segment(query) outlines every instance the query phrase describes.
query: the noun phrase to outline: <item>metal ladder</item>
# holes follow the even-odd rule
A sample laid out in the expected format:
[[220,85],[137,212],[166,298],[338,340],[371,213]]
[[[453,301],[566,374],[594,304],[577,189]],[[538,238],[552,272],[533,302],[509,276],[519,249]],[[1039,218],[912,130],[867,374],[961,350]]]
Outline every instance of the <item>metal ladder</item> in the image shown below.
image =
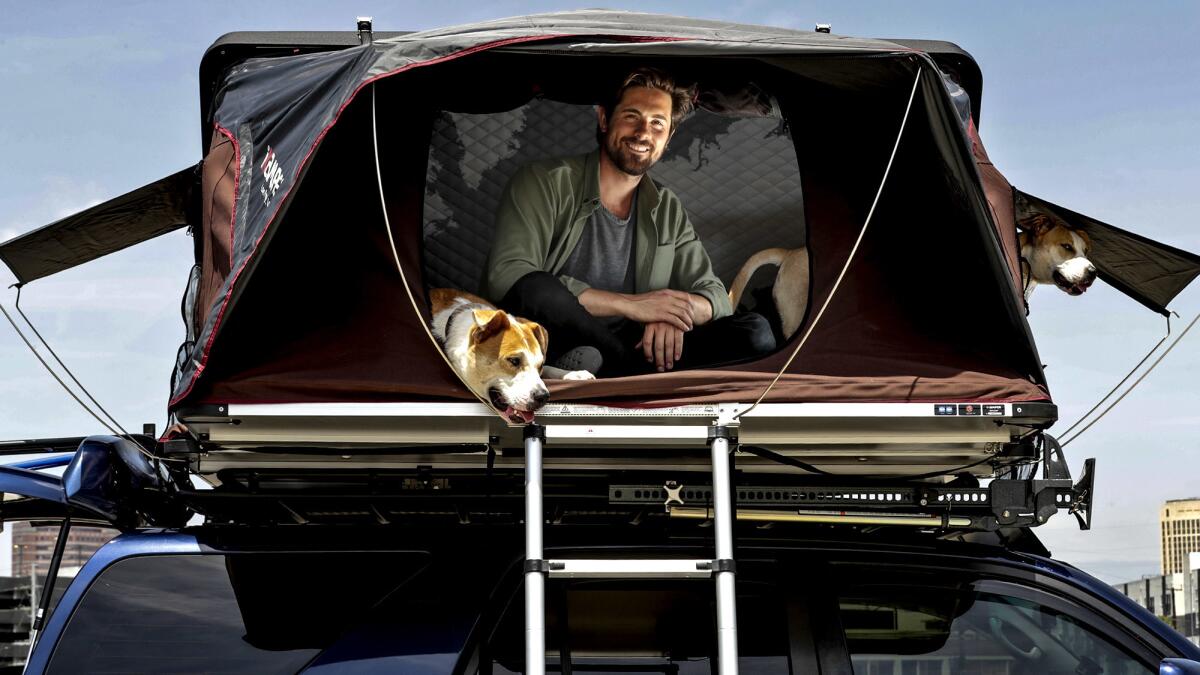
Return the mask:
[[545,675],[546,664],[545,627],[545,578],[677,579],[714,577],[717,605],[718,675],[738,675],[737,648],[735,570],[733,555],[733,507],[729,461],[730,449],[730,434],[725,426],[710,426],[709,440],[712,462],[712,491],[715,527],[715,557],[711,559],[649,559],[547,560],[543,558],[543,525],[544,521],[542,471],[545,427],[531,423],[525,427],[524,442],[526,457],[525,490],[525,514],[526,546],[524,576],[525,598],[525,675]]

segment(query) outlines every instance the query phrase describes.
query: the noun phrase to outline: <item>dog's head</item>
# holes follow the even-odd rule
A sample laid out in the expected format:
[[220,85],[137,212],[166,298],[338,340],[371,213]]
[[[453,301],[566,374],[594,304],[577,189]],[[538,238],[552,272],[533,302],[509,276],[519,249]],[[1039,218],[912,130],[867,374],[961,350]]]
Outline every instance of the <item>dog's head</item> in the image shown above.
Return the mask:
[[1090,287],[1096,278],[1096,268],[1087,258],[1091,250],[1091,241],[1085,232],[1071,229],[1040,214],[1027,219],[1021,223],[1023,230],[1019,235],[1021,255],[1028,264],[1027,274],[1037,284],[1053,284],[1070,295],[1080,295]]
[[547,331],[537,323],[511,316],[503,310],[473,310],[474,324],[470,327],[468,353],[471,364],[462,375],[468,386],[480,396],[486,396],[494,406],[513,422],[529,423],[549,398],[549,392],[540,375],[548,342]]

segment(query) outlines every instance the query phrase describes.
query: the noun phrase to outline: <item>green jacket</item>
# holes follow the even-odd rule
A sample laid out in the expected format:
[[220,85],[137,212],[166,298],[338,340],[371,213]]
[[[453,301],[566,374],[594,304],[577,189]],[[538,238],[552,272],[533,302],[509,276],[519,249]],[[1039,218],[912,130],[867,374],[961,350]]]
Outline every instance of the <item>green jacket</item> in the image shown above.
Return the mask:
[[[599,207],[599,150],[587,155],[532,163],[519,169],[510,180],[497,209],[495,236],[488,260],[482,295],[498,302],[520,278],[535,270],[559,274],[578,242],[589,216]],[[668,288],[698,294],[710,300],[714,320],[733,313],[727,291],[712,269],[711,262],[676,194],[645,178],[640,184],[637,202],[635,291],[639,293]],[[562,274],[558,276],[576,296],[588,288],[586,283]]]

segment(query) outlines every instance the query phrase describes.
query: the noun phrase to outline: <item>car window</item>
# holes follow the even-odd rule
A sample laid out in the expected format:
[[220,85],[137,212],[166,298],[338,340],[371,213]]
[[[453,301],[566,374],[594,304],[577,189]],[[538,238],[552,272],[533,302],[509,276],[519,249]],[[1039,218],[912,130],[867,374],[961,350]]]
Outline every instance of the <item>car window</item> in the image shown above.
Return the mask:
[[52,616],[62,595],[78,571],[102,545],[118,534],[117,530],[109,528],[74,526],[70,528],[55,579],[48,578],[54,551],[61,531],[61,525],[35,525],[28,521],[14,521],[4,524],[10,528],[11,552],[11,576],[5,580],[3,608],[10,620],[0,636],[0,666],[19,667],[25,663],[34,616],[48,584],[53,584],[42,626]]
[[118,672],[193,673],[295,673],[340,639],[350,627],[357,626],[370,611],[427,565],[427,556],[420,553],[323,553],[257,554],[231,555],[163,555],[128,558],[112,564],[94,580],[74,610],[50,660],[49,673]]
[[[712,581],[556,581],[547,584],[547,670],[552,672],[621,673],[667,673],[671,675],[709,675],[715,671],[715,596]],[[739,671],[745,675],[788,675],[788,628],[784,599],[773,585],[739,580],[737,603]],[[481,655],[479,673],[486,675],[506,675],[524,672],[524,596],[518,592]]]
[[1004,584],[965,580],[957,584],[946,580],[897,583],[857,581],[844,585],[838,602],[855,675],[941,675],[945,674],[1006,675],[1147,675],[1158,672],[1125,650],[1102,626],[1072,614],[1068,603],[1023,587],[1019,592],[1007,592]]

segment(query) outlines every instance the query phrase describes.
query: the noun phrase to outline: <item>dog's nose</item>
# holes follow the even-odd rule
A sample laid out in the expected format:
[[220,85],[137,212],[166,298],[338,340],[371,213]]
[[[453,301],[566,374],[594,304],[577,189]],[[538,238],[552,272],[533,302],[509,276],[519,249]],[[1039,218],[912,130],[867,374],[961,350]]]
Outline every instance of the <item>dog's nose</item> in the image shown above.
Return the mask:
[[536,407],[540,408],[550,399],[550,392],[544,388],[534,392],[532,400]]

